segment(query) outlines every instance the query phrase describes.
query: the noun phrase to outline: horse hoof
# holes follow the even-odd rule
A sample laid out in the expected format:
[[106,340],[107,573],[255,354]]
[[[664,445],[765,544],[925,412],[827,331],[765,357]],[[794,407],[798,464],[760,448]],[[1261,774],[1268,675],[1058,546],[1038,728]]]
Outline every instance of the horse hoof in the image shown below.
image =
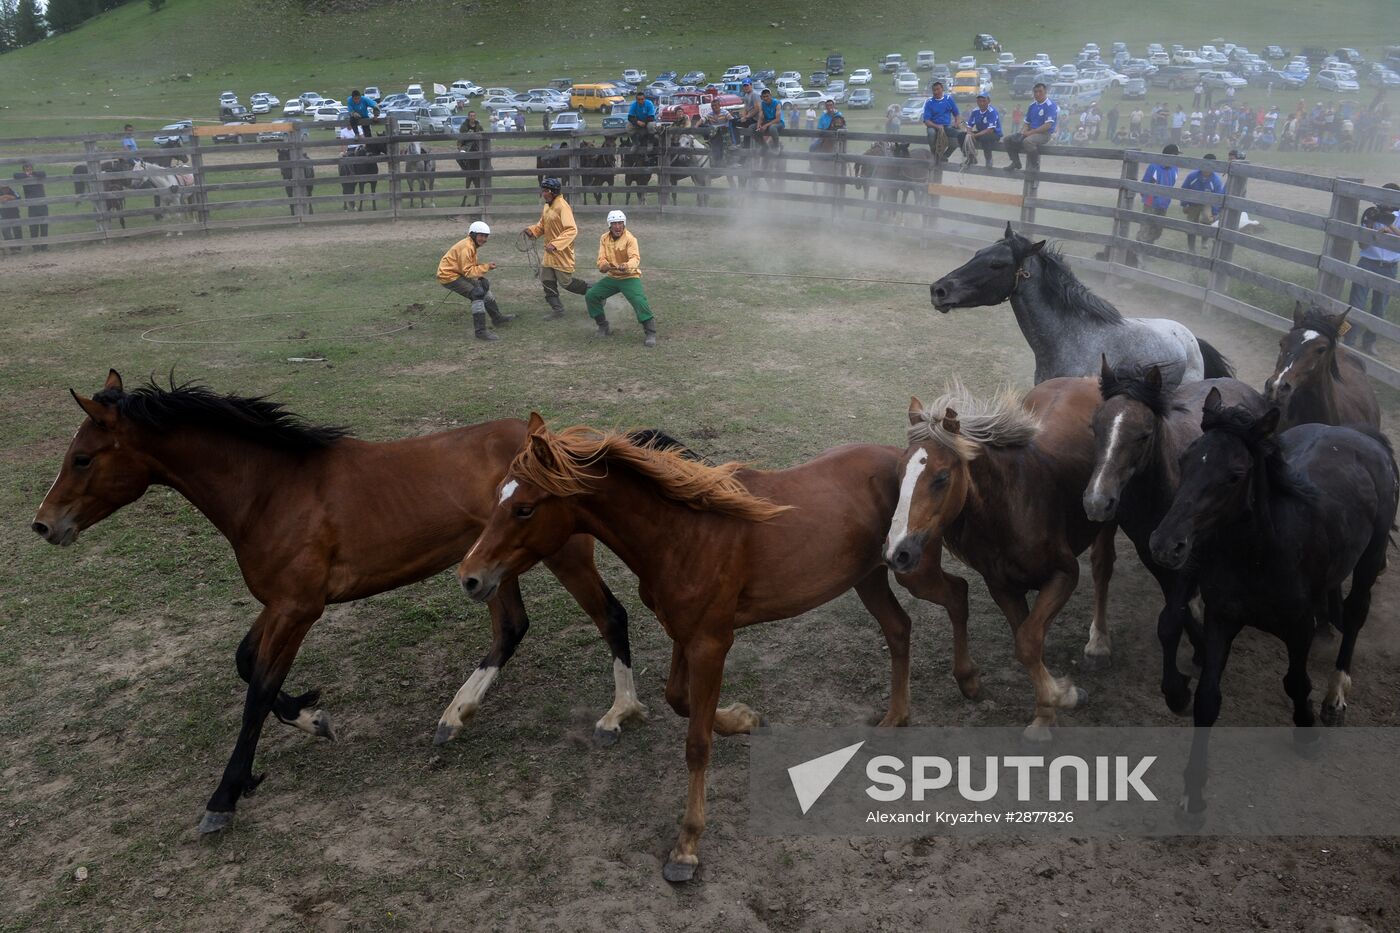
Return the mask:
[[667,862],[663,868],[663,877],[669,882],[678,884],[690,882],[694,878],[699,862],[680,862],[672,860]]
[[1031,754],[1041,754],[1051,746],[1053,736],[1049,727],[1032,725],[1026,728],[1020,737],[1019,742],[1022,751]]
[[1082,656],[1080,663],[1080,669],[1087,672],[1100,672],[1108,670],[1111,666],[1111,654],[1107,653],[1101,654],[1090,654],[1086,652]]
[[1205,807],[1203,801],[1198,809],[1192,810],[1187,798],[1183,797],[1181,803],[1174,811],[1174,821],[1178,828],[1186,833],[1198,832],[1204,828],[1205,820]]
[[1085,689],[1076,686],[1074,687],[1075,695],[1075,702],[1071,708],[1082,708],[1088,705],[1089,699],[1089,695]]
[[622,729],[619,727],[615,729],[606,729],[600,726],[595,726],[594,735],[594,742],[601,747],[610,747],[618,743],[622,734]]
[[434,746],[440,746],[454,739],[460,730],[458,727],[454,727],[445,722],[440,722],[437,727],[433,741]]
[[219,812],[206,810],[197,826],[197,832],[202,835],[207,835],[219,832],[230,826],[233,821],[235,812],[231,811]]
[[314,736],[324,738],[333,743],[337,742],[338,738],[335,729],[329,716],[322,711],[318,710],[313,723],[315,729]]
[[1334,706],[1327,704],[1323,704],[1319,712],[1319,716],[1322,723],[1329,727],[1339,727],[1345,725],[1346,706]]

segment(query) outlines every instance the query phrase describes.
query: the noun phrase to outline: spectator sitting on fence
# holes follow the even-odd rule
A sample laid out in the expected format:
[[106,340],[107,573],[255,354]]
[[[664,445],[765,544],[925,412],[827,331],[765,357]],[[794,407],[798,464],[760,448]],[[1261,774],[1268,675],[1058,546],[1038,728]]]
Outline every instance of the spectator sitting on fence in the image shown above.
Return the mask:
[[780,131],[784,125],[781,109],[778,102],[773,99],[771,91],[765,87],[760,96],[760,114],[759,119],[755,125],[755,136],[758,141],[767,145],[775,151],[780,148]]
[[652,129],[652,124],[656,121],[657,115],[655,104],[647,98],[644,90],[638,89],[635,95],[635,100],[628,110],[627,123],[631,130],[649,134]]
[[[989,96],[984,93],[977,95],[977,106],[969,114],[965,124],[975,146],[981,149],[987,169],[992,167],[992,151],[1001,138],[1002,134],[1000,115],[996,108],[991,105]],[[976,159],[975,155],[969,155],[967,164],[975,164]]]
[[[1203,168],[1190,172],[1182,184],[1183,189],[1224,195],[1224,186],[1222,178],[1210,168]],[[1183,201],[1183,209],[1189,221],[1200,224],[1205,223],[1205,213],[1208,205]],[[1188,231],[1187,238],[1188,250],[1194,253],[1196,249],[1196,234]],[[1215,221],[1219,216],[1221,208],[1217,204],[1209,207],[1211,220]],[[1216,161],[1215,154],[1205,154],[1202,159],[1209,161]]]
[[[1361,247],[1357,268],[1395,281],[1400,265],[1400,223],[1397,219],[1397,212],[1400,208],[1400,185],[1389,183],[1383,187],[1397,192],[1396,203],[1374,205],[1363,212],[1360,225],[1394,241],[1384,245],[1368,244]],[[1382,291],[1354,281],[1351,286],[1347,303],[1384,320],[1389,296]],[[1365,353],[1373,353],[1376,333],[1358,321],[1363,332],[1361,350]],[[1347,345],[1354,345],[1356,337],[1355,329],[1346,338]]]
[[345,104],[352,118],[356,118],[352,125],[358,130],[363,123],[363,135],[367,136],[371,135],[370,126],[372,119],[380,116],[380,110],[376,101],[362,95],[360,89],[353,89]]
[[929,147],[935,163],[942,163],[961,145],[965,133],[959,129],[960,111],[952,97],[946,94],[942,81],[933,81],[930,87],[931,95],[924,104],[922,112],[922,122],[925,127]]
[[1059,118],[1059,110],[1054,101],[1048,99],[1048,89],[1045,83],[1037,82],[1033,87],[1034,102],[1027,109],[1024,120],[1019,131],[1004,138],[1004,145],[1010,157],[1010,164],[1005,168],[1009,173],[1023,169],[1020,159],[1023,149],[1028,149],[1032,155],[1043,145],[1051,141]]

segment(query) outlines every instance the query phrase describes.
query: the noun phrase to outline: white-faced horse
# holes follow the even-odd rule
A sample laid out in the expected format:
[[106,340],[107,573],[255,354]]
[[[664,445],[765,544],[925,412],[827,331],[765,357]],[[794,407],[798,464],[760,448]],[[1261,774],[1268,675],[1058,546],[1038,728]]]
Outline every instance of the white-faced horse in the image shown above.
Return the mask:
[[[196,203],[195,176],[191,173],[180,172],[176,166],[163,167],[151,162],[134,160],[133,171],[141,173],[142,178],[133,184],[133,188],[153,189],[157,220],[162,220],[167,209],[178,222],[192,222],[192,206]],[[182,231],[167,231],[167,235],[180,235]]]

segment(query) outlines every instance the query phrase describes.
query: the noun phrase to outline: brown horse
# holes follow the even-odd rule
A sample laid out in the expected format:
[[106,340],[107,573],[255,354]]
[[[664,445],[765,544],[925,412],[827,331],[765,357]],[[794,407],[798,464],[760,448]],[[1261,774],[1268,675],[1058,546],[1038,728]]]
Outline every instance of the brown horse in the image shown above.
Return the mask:
[[900,454],[897,448],[867,445],[838,447],[799,467],[775,472],[751,471],[733,463],[715,467],[637,446],[624,437],[577,426],[552,434],[537,414],[530,415],[528,439],[507,472],[487,526],[458,569],[463,588],[477,600],[493,599],[500,586],[578,534],[595,535],[639,576],[641,597],[674,642],[665,696],[672,709],[689,719],[686,753],[690,784],[680,833],[662,874],[670,881],[689,881],[699,864],[698,843],[704,828],[705,775],[714,732],[724,735],[749,732],[761,720],[742,703],[717,709],[725,660],[737,629],[764,621],[790,618],[826,603],[852,588],[881,626],[891,655],[892,696],[881,726],[903,725],[908,719],[910,620],[890,589],[880,545],[898,494],[894,473]]
[[[1058,708],[1074,708],[1088,698],[1066,678],[1055,680],[1044,666],[1043,647],[1048,627],[1074,591],[1079,575],[1077,556],[1093,543],[1094,613],[1085,659],[1106,658],[1109,651],[1106,612],[1108,583],[1112,573],[1114,525],[1090,522],[1080,501],[1093,468],[1095,448],[1091,422],[1101,396],[1092,379],[1057,378],[1039,384],[1021,400],[1010,393],[989,401],[973,399],[959,384],[927,410],[916,397],[908,408],[910,446],[901,459],[899,501],[884,545],[887,562],[896,572],[926,574],[920,563],[937,564],[943,545],[984,577],[991,595],[1011,624],[1017,659],[1026,667],[1036,691],[1036,714],[1025,735],[1031,741],[1047,741]],[[1025,597],[1029,589],[1040,591],[1028,613]]]
[[1280,350],[1274,374],[1265,384],[1265,400],[1282,408],[1279,432],[1302,423],[1319,423],[1331,425],[1364,425],[1379,430],[1379,406],[1362,358],[1341,345],[1340,338],[1346,333],[1349,308],[1333,316],[1315,305],[1305,310],[1300,305],[1295,306],[1293,327],[1280,341]]
[[[523,421],[490,422],[431,435],[384,443],[357,441],[344,428],[310,426],[266,399],[219,395],[199,386],[145,386],[128,393],[114,370],[101,391],[91,398],[73,395],[87,416],[71,443],[59,474],[35,516],[32,529],[52,544],[71,545],[80,532],[140,497],[151,484],[166,485],[181,493],[223,533],[233,547],[246,585],[264,607],[236,652],[236,668],[248,685],[241,731],[228,765],[200,823],[200,832],[214,832],[231,824],[238,799],[263,780],[251,771],[257,743],[268,713],[311,734],[334,739],[329,717],[315,706],[318,690],[291,697],[281,689],[302,641],[327,604],[356,600],[427,578],[454,564],[476,538],[495,501],[495,488],[526,433]],[[626,612],[597,575],[591,538],[576,535],[545,556],[545,563],[593,620],[613,650],[617,700],[597,728],[616,736],[625,718],[645,713],[633,690]],[[475,711],[491,681],[512,655],[529,625],[516,579],[503,580],[490,603],[492,645],[442,719],[454,733]]]

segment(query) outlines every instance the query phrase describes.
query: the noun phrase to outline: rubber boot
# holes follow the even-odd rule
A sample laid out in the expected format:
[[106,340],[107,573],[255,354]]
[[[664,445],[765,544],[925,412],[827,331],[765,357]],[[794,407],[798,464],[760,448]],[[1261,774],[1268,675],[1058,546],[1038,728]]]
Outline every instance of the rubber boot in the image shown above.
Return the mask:
[[650,318],[643,322],[644,334],[644,346],[651,348],[656,346],[657,340],[657,336],[653,318]]
[[486,313],[472,313],[476,339],[486,341],[494,341],[499,340],[499,336],[487,329],[486,322]]
[[494,298],[487,298],[484,303],[487,311],[493,324],[498,325],[509,322],[515,319],[515,315],[506,315],[501,312],[498,304]]
[[611,330],[610,325],[605,315],[599,315],[595,320],[597,328],[593,336],[596,338],[605,338],[611,336]]
[[562,319],[565,315],[565,309],[559,296],[557,287],[546,286],[544,290],[545,299],[547,304],[551,310],[546,316],[546,320]]

